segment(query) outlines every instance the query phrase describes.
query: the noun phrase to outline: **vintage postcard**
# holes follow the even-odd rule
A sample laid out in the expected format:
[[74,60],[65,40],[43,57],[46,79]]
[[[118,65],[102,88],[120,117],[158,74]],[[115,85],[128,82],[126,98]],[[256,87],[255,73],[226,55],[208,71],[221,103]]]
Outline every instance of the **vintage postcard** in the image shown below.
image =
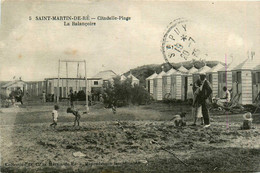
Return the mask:
[[259,47],[260,37],[260,1],[153,1],[67,0],[39,1],[27,0],[1,0],[0,7],[0,158],[0,172],[108,172],[255,172],[260,171],[260,57]]

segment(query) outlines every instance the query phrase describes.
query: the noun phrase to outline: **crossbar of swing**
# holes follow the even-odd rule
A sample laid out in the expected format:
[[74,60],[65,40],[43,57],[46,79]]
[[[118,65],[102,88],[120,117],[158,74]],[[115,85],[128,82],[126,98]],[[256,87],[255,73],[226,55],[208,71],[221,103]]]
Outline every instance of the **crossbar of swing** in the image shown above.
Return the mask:
[[60,62],[86,62],[83,60],[78,61],[74,60],[60,60]]

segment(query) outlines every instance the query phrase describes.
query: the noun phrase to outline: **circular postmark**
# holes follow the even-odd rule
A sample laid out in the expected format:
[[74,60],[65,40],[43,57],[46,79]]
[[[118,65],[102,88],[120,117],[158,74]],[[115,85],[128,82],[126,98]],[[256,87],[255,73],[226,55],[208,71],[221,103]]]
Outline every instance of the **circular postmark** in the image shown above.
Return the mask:
[[178,18],[169,24],[163,37],[162,44],[162,51],[165,61],[171,65],[175,62],[178,61],[187,61],[200,58],[201,60],[206,54],[202,53],[201,49],[199,48],[200,46],[197,41],[199,37],[200,28],[198,24],[189,20],[182,18]]

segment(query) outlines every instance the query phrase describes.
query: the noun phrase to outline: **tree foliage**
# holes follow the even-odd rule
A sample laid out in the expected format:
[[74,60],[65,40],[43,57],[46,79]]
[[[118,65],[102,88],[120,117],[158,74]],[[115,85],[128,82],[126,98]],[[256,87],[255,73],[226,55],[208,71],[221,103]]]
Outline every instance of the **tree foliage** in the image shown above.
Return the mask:
[[108,107],[112,107],[112,105],[117,106],[125,106],[131,104],[139,105],[148,103],[151,99],[149,94],[145,89],[143,86],[136,85],[132,86],[132,81],[130,78],[123,81],[120,80],[120,77],[113,78],[113,82],[108,82],[104,84],[104,92],[103,94],[104,102],[107,106]]

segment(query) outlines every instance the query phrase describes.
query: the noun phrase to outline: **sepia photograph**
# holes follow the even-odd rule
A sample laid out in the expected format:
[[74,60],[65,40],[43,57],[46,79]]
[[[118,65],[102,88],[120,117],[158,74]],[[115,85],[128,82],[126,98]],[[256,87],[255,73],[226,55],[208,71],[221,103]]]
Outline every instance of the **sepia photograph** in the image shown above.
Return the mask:
[[260,50],[260,1],[178,1],[86,0],[0,0],[0,173],[50,173],[54,172],[75,173],[137,173],[208,172],[260,172]]

